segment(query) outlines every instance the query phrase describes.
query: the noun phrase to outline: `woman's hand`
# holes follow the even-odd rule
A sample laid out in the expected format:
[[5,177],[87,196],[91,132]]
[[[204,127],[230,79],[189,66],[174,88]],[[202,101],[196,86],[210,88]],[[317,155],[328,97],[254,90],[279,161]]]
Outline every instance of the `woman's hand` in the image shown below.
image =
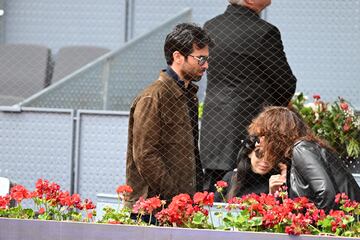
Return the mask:
[[278,166],[280,170],[280,174],[274,175],[271,176],[269,180],[269,192],[270,194],[274,194],[279,188],[280,187],[285,183],[286,183],[286,180],[287,168],[286,164],[280,162]]

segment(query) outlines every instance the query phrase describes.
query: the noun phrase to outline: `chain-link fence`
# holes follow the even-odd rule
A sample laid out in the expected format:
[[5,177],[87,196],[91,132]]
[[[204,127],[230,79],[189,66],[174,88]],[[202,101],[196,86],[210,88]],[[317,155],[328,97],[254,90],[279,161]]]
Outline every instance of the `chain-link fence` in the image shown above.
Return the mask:
[[[240,5],[229,5],[226,0],[179,1],[175,2],[165,0],[147,1],[135,0],[98,2],[94,1],[63,1],[55,3],[47,0],[28,1],[0,1],[0,8],[4,8],[4,15],[0,17],[0,105],[39,108],[85,109],[129,112],[129,132],[113,132],[112,134],[128,135],[126,169],[127,183],[133,187],[132,204],[139,196],[150,197],[159,195],[167,200],[179,193],[193,193],[197,191],[216,191],[214,184],[223,179],[229,182],[229,196],[270,191],[269,182],[278,187],[280,181],[287,182],[289,189],[300,181],[312,190],[296,189],[312,199],[320,186],[312,177],[302,178],[316,172],[327,185],[341,189],[340,180],[355,188],[356,184],[346,170],[337,165],[331,150],[336,150],[348,166],[355,167],[359,161],[360,121],[354,112],[360,109],[360,83],[357,78],[359,71],[356,65],[360,56],[359,29],[350,22],[356,21],[356,13],[360,8],[356,0],[332,4],[328,1],[316,3],[317,9],[308,0],[290,4],[286,1],[276,1],[261,13]],[[314,134],[328,142],[330,150],[317,149],[318,159],[313,163],[306,153],[301,153],[297,161],[305,166],[313,166],[312,171],[291,165],[296,149],[295,142],[305,136],[314,140],[303,128],[297,129],[299,122],[289,122],[297,118],[291,112],[276,125],[280,113],[272,120],[273,126],[264,121],[249,132],[256,137],[249,138],[248,125],[267,106],[281,106],[296,109]],[[183,22],[195,22],[204,27],[205,33],[186,25],[175,31],[174,26]],[[81,184],[82,178],[76,177],[76,190],[85,191],[90,182]],[[125,172],[124,156],[118,156],[119,172]],[[313,152],[318,146],[300,145],[301,150]],[[85,169],[80,165],[87,160],[82,158],[76,169]],[[286,172],[279,162],[287,163]],[[173,30],[173,35],[166,37]]]

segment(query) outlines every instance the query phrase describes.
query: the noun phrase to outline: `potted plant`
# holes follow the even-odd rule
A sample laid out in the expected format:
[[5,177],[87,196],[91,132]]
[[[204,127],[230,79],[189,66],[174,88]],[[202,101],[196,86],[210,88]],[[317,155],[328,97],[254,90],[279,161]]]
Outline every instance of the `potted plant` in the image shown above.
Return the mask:
[[313,102],[307,103],[307,97],[302,93],[297,93],[291,101],[293,107],[297,110],[311,128],[316,135],[325,140],[336,150],[342,159],[344,159],[346,164],[350,165],[360,157],[360,116],[355,114],[354,110],[349,102],[340,97],[334,103],[329,103],[322,101],[320,95],[313,95]]

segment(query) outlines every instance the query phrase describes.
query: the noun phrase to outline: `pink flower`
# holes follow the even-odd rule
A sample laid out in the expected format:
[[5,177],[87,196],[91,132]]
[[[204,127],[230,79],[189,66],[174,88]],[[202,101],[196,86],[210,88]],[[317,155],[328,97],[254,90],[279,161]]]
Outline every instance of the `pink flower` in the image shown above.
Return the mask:
[[345,111],[347,111],[349,109],[349,105],[345,102],[341,102],[340,104],[340,108]]
[[343,131],[346,132],[348,132],[350,130],[351,126],[349,124],[345,123],[343,127]]

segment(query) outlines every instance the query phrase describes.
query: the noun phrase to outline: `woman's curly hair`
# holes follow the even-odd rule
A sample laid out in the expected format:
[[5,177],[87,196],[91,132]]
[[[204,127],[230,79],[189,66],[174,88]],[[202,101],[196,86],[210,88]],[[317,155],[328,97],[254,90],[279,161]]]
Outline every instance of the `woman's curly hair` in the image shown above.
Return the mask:
[[262,148],[264,156],[268,161],[274,162],[278,159],[291,159],[293,146],[298,140],[305,140],[315,142],[326,148],[331,149],[325,142],[314,135],[312,131],[296,111],[285,107],[267,107],[253,120],[248,129],[250,135],[256,135],[254,136],[264,137],[264,141],[262,144]]

